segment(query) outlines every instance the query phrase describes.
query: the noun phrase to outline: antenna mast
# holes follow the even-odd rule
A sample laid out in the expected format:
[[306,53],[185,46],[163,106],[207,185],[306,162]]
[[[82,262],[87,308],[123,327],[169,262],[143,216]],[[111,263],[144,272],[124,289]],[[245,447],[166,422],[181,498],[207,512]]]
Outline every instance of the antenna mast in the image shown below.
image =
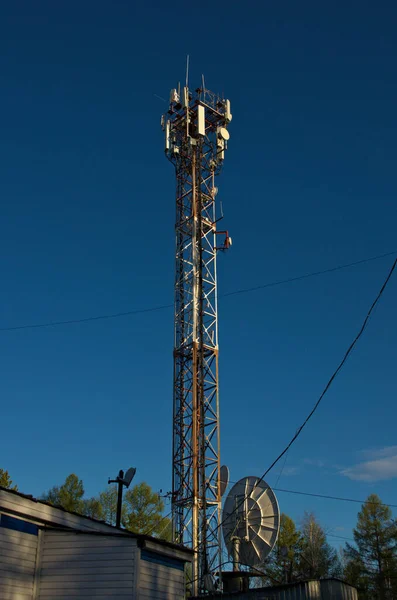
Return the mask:
[[[232,244],[227,232],[217,232],[215,179],[221,170],[229,137],[228,126],[231,121],[230,104],[203,87],[191,93],[186,83],[181,95],[178,89],[171,90],[169,111],[162,118],[166,156],[175,165],[176,179],[176,253],[173,433],[173,478],[172,497],[174,541],[191,547],[195,552],[193,561],[192,594],[215,590],[214,574],[221,571],[221,544],[220,513],[221,507],[218,375],[218,333],[216,259],[217,251],[226,249]],[[220,247],[217,243],[217,234],[224,236]]]

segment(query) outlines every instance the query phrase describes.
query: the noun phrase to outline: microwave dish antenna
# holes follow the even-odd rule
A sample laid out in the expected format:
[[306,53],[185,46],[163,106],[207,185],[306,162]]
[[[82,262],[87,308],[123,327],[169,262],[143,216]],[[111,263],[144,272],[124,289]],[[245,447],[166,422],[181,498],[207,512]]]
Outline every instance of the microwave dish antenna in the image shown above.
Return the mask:
[[273,491],[265,481],[253,476],[248,476],[238,481],[230,491],[225,501],[223,512],[223,534],[228,554],[232,557],[234,566],[240,565],[253,566],[262,563],[272,550],[277,541],[280,525],[280,514],[277,499]]

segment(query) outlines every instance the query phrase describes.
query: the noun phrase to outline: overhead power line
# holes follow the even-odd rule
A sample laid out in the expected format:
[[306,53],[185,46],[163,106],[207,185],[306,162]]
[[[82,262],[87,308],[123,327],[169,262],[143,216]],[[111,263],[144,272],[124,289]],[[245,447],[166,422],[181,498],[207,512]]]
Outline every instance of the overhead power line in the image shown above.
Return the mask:
[[[175,305],[171,304],[165,304],[157,306],[121,312],[111,313],[75,319],[52,321],[41,323],[19,325],[0,328],[0,332],[15,331],[29,329],[35,329],[85,323],[103,320],[107,320],[127,317],[146,313],[155,312],[171,308]],[[253,292],[259,290],[274,287],[341,270],[387,257],[392,256],[397,254],[397,250],[395,251],[363,259],[353,262],[340,265],[327,269],[309,273],[294,277],[267,283],[252,287],[244,288],[222,294],[220,297],[229,297],[235,295]]]
[[298,276],[253,287],[247,288],[243,288],[239,290],[229,292],[222,295],[221,297],[226,297],[239,294],[251,292],[272,287],[306,279],[352,267],[387,257],[396,255],[397,251],[387,253],[367,258],[357,261],[337,266],[327,269],[309,273]]
[[44,323],[24,325],[0,328],[0,332],[28,329],[33,329],[66,325],[90,322],[95,321],[119,318],[143,313],[154,312],[173,307],[174,306],[171,304],[154,307],[115,313],[106,314],[77,319],[57,321],[52,321]]
[[293,490],[280,489],[275,487],[274,490],[283,493],[287,493],[319,498],[324,499],[354,503],[363,504],[371,504],[389,507],[392,508],[397,508],[396,504],[379,503],[375,502],[369,502],[366,500],[361,500],[349,498],[339,497],[328,495],[317,494],[315,493],[304,492]]
[[[256,481],[254,488],[265,479],[267,475],[288,451],[294,443],[316,411],[325,395],[328,391],[336,377],[345,364],[347,359],[364,332],[366,328],[372,313],[384,292],[392,276],[397,264],[397,260],[396,258],[386,278],[375,299],[372,303],[359,331],[345,353],[341,361],[333,373],[325,387],[319,398],[306,418],[284,449],[266,470],[260,478]],[[240,508],[248,497],[248,495],[243,497],[233,510],[234,513]],[[224,518],[215,529],[213,533],[223,525]]]
[[[315,493],[292,490],[282,488],[278,488],[276,483],[276,486],[272,488],[274,491],[305,496],[331,500],[347,502],[361,504],[377,505],[382,506],[393,508],[397,508],[397,504],[393,504],[373,502],[366,500],[362,500],[343,497],[334,496]],[[230,481],[229,479],[229,484],[234,484],[239,482],[236,481]]]

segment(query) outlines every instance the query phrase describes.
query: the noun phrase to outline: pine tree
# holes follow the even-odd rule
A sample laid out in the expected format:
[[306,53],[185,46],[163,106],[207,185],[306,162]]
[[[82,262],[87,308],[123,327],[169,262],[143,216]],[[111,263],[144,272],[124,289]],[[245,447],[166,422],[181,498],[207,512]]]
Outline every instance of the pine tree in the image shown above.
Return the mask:
[[389,507],[382,505],[381,500],[376,494],[371,494],[358,514],[357,526],[353,531],[356,548],[347,543],[345,552],[348,559],[346,578],[350,577],[351,582],[363,588],[361,597],[379,600],[396,599],[397,595],[396,585],[397,567],[397,528],[396,523],[392,521],[392,514]]
[[13,483],[9,474],[7,470],[4,470],[0,468],[0,487],[13,490],[16,491],[18,489],[16,485],[13,485]]
[[268,576],[266,583],[273,585],[277,583],[291,583],[298,580],[298,567],[300,560],[300,554],[302,550],[302,537],[300,533],[297,529],[294,521],[286,514],[282,513],[280,519],[280,529],[278,539],[275,547],[269,557],[268,562],[263,566]]

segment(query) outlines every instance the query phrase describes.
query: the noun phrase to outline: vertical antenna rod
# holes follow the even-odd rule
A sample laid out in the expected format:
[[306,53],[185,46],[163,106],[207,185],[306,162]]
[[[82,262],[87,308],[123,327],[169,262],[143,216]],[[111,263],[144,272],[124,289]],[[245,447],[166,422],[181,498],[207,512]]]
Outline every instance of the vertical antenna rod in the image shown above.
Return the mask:
[[[226,232],[216,232],[216,194],[215,179],[221,170],[229,137],[228,126],[231,121],[230,103],[205,89],[199,89],[192,93],[188,90],[188,64],[187,60],[186,85],[181,94],[179,89],[171,90],[169,111],[161,118],[165,137],[165,154],[175,167],[176,179],[176,250],[173,430],[173,472],[172,497],[174,541],[191,547],[195,552],[193,562],[192,595],[215,589],[215,573],[221,576],[220,515],[221,504],[220,483],[220,443],[218,377],[218,330],[216,260],[217,252],[229,248],[231,241]],[[226,237],[222,246],[217,246],[217,233]]]

